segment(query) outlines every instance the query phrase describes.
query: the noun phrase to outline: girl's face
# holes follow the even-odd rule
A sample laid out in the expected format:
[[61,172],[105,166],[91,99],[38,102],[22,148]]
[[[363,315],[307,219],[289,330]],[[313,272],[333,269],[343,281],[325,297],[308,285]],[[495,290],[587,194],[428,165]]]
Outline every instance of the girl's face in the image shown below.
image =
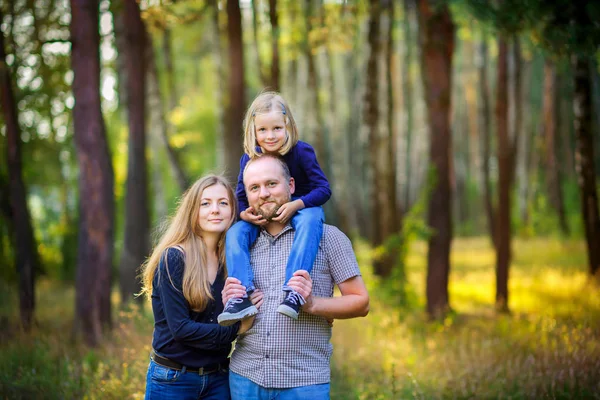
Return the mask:
[[211,233],[220,234],[226,231],[232,217],[232,212],[233,208],[228,195],[226,188],[220,184],[215,184],[204,189],[201,195],[201,200],[199,214],[199,224],[203,233]]
[[279,151],[285,144],[287,139],[287,133],[285,123],[284,114],[280,111],[274,110],[264,114],[257,114],[254,119],[256,139],[258,144],[262,149],[264,153],[278,153]]

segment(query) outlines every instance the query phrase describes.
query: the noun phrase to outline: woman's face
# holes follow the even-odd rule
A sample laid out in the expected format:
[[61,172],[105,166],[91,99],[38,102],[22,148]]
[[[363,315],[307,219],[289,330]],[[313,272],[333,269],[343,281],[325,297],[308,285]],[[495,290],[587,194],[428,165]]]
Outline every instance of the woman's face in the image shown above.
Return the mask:
[[202,192],[201,197],[199,216],[199,224],[203,233],[216,233],[220,234],[226,231],[230,224],[232,218],[233,206],[230,201],[226,188],[220,184],[215,185],[208,187]]

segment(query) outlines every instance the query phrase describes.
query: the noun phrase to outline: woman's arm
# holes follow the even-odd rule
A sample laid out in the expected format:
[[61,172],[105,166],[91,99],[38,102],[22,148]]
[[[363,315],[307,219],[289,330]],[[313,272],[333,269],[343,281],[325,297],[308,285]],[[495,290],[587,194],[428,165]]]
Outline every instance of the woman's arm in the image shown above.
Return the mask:
[[184,257],[182,252],[176,249],[170,248],[167,252],[167,263],[162,256],[157,274],[159,272],[157,290],[162,302],[163,309],[169,329],[175,340],[200,349],[212,349],[216,347],[227,346],[236,338],[241,325],[237,324],[225,328],[216,323],[200,323],[191,319],[189,305],[183,295],[182,285],[184,265]]

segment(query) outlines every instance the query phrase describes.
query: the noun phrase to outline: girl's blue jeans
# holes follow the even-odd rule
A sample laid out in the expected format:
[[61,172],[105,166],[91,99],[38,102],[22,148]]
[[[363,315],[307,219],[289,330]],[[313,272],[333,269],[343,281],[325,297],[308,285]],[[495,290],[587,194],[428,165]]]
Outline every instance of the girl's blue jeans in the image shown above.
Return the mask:
[[[286,268],[286,276],[283,290],[287,289],[286,285],[296,271],[304,269],[310,273],[315,261],[323,230],[324,214],[322,207],[309,207],[298,211],[291,219],[291,224],[295,231],[294,239]],[[254,276],[250,261],[250,249],[259,235],[260,227],[242,220],[232,226],[228,231],[226,237],[226,263],[229,275],[239,279],[249,293],[255,289],[253,281]]]

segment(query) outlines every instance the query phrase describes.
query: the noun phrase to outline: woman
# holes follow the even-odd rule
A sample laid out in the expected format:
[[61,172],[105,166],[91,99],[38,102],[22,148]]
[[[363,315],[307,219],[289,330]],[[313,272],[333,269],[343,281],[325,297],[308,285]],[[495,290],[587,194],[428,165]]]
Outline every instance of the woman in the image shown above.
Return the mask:
[[[236,203],[232,188],[226,180],[220,176],[210,175],[197,180],[184,195],[175,214],[152,254],[142,268],[143,292],[151,299],[155,322],[153,337],[151,359],[147,374],[146,399],[229,399],[228,358],[233,340],[252,326],[253,319],[225,327],[217,325],[217,317],[223,310],[221,294],[226,276],[224,249],[225,233],[237,216]],[[262,304],[262,293],[258,292],[251,298],[257,307]]]

